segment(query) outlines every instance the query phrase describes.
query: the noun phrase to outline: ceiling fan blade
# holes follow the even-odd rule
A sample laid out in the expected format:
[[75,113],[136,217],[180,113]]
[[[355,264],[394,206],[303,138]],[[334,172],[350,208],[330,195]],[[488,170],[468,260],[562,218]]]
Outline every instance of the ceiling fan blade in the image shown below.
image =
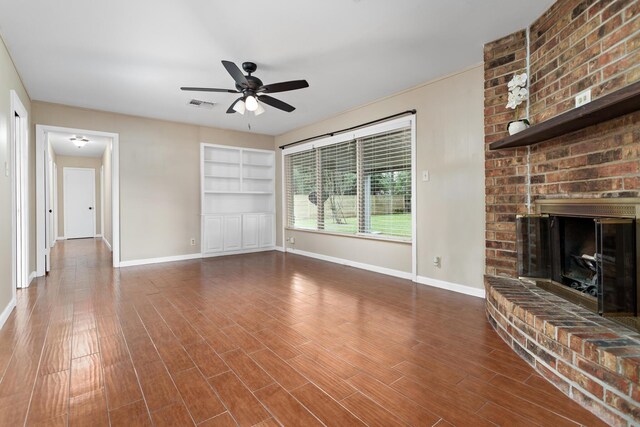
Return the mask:
[[258,89],[258,92],[271,93],[290,91],[309,87],[308,81],[304,80],[296,80],[284,82],[265,85]]
[[239,97],[241,98],[236,99],[230,106],[226,112],[228,114],[232,114],[237,112],[234,109],[234,107],[238,102],[243,100],[243,97]]
[[235,81],[238,84],[243,87],[248,87],[248,82],[245,76],[235,63],[226,60],[222,60],[222,64]]
[[214,92],[233,93],[241,93],[236,90],[226,89],[212,88],[190,87],[181,87],[180,89],[184,91],[193,91],[210,92]]
[[267,95],[259,95],[258,98],[261,101],[273,107],[287,112],[292,112],[296,108],[280,100],[274,98]]

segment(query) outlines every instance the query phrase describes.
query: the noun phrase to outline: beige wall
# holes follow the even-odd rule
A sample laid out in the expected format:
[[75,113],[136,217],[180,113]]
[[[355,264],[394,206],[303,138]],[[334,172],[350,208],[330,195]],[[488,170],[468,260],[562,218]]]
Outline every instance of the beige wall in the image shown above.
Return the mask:
[[[12,216],[11,195],[11,179],[5,175],[5,164],[10,164],[10,156],[9,147],[11,110],[10,101],[10,90],[15,90],[27,111],[31,116],[31,101],[23,85],[5,46],[0,38],[0,314],[4,311],[12,299],[13,289],[11,269],[12,249],[11,220]],[[30,259],[31,266],[30,271],[34,270],[35,262],[35,257],[31,254]],[[30,158],[34,158],[32,149],[29,154]],[[31,244],[31,249],[35,248],[35,244]],[[34,236],[29,240],[34,241]]]
[[[115,133],[119,134],[121,257],[122,261],[198,253],[200,249],[200,191],[199,168],[199,143],[203,142],[266,149],[274,149],[274,137],[157,120],[33,101],[33,123]],[[190,238],[196,238],[196,246],[190,246]]]
[[112,227],[112,157],[112,143],[108,143],[102,158],[103,176],[104,181],[103,186],[104,192],[103,197],[104,205],[103,207],[104,221],[103,237],[111,246],[113,242]]
[[[417,241],[418,275],[425,277],[478,288],[483,288],[484,256],[484,216],[483,73],[483,66],[479,65],[471,69],[344,113],[332,118],[276,137],[276,147],[297,140],[345,128],[410,109],[417,109],[417,158]],[[411,249],[409,245],[286,230],[286,235],[295,237],[295,248],[298,249],[407,272],[411,272]],[[281,208],[281,155],[277,154],[277,206]],[[430,181],[424,183],[421,179],[422,170],[430,170]],[[432,258],[440,255],[442,263],[440,268],[433,266]],[[278,215],[278,230],[282,230],[282,215]],[[282,245],[282,234],[278,232],[277,244]]]
[[102,164],[102,158],[57,156],[57,168],[58,174],[57,178],[58,210],[58,237],[65,237],[64,218],[64,168],[83,168],[94,169],[95,173],[95,195],[96,205],[94,206],[96,218],[94,234],[100,234],[101,208],[101,191],[100,171]]

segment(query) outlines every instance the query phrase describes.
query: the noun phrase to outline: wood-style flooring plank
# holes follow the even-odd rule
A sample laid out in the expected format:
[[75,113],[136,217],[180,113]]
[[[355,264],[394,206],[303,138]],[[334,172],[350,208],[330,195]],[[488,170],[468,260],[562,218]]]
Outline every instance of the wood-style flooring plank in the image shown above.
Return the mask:
[[322,426],[322,423],[290,394],[277,384],[273,384],[260,390],[255,393],[258,398],[269,410],[280,423],[287,426],[298,426],[303,427],[318,426]]
[[290,391],[299,387],[307,383],[309,381],[275,353],[268,349],[264,349],[253,353],[249,356],[254,360],[277,382],[286,390]]
[[343,406],[314,385],[309,383],[291,392],[291,394],[309,410],[321,421],[326,425],[347,427],[356,426],[366,426],[361,420],[357,418]]
[[195,422],[199,423],[222,413],[226,411],[226,409],[198,369],[194,368],[177,373],[174,377],[175,383],[184,401],[187,408]]
[[147,408],[142,399],[124,406],[122,406],[117,409],[110,412],[110,417],[111,427],[147,427],[152,425]]
[[252,426],[271,417],[262,405],[251,392],[232,371],[230,371],[208,379],[211,385],[212,385],[231,414],[240,426]]
[[223,353],[222,357],[226,363],[236,374],[250,390],[254,391],[262,388],[274,382],[273,378],[264,370],[250,357],[243,350],[235,350],[224,354]]

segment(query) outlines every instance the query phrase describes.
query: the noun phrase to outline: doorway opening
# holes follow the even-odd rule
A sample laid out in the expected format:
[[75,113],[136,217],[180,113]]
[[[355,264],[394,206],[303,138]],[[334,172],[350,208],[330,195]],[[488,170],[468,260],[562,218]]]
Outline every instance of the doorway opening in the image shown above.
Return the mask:
[[10,154],[9,158],[11,174],[12,212],[12,259],[11,268],[12,274],[13,304],[15,304],[16,288],[23,288],[28,286],[33,276],[29,274],[29,254],[30,250],[29,237],[28,179],[28,161],[29,157],[28,146],[28,131],[29,127],[28,114],[16,92],[12,90],[10,94],[11,109],[10,138]]
[[51,250],[58,240],[85,238],[99,238],[112,253],[112,264],[115,269],[120,265],[119,198],[118,134],[98,131],[40,125],[36,125],[36,214],[38,247],[37,260],[37,275],[42,276],[50,270]]

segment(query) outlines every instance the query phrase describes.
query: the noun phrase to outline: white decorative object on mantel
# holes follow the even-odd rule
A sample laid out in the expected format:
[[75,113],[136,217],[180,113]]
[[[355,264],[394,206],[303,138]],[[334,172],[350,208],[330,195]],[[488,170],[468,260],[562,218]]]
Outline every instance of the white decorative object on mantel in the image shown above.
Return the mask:
[[528,128],[529,124],[528,120],[524,119],[522,120],[518,120],[509,122],[508,127],[508,129],[509,135],[513,135],[522,131]]
[[518,118],[518,106],[528,98],[529,93],[526,87],[528,77],[526,73],[515,74],[508,84],[508,101],[506,108],[514,109],[515,111],[516,120],[509,122],[508,129],[509,134],[512,135],[522,131],[529,127],[530,123],[526,118]]

